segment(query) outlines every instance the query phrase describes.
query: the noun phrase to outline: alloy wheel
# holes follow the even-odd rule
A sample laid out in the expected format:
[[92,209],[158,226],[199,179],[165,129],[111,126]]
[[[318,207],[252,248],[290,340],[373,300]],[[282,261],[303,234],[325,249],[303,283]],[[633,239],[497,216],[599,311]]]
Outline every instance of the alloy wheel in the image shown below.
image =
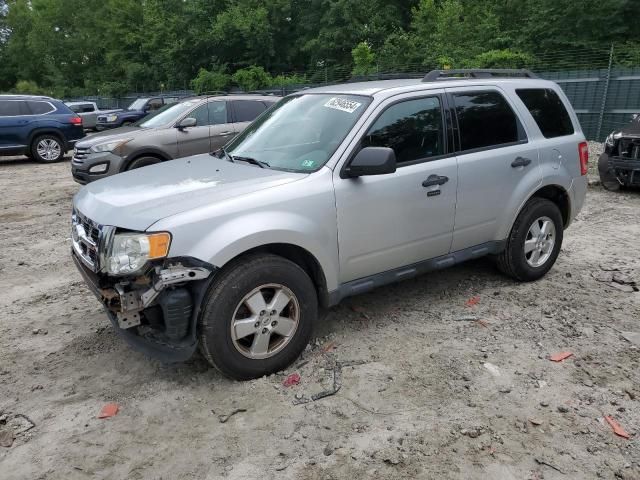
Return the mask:
[[545,264],[552,254],[556,240],[556,230],[554,222],[548,217],[544,216],[535,220],[529,228],[524,244],[524,252],[527,263],[532,267],[537,268]]
[[231,324],[231,338],[236,349],[243,355],[252,359],[263,359],[271,357],[281,351],[292,339],[298,327],[300,319],[300,307],[297,299],[291,290],[281,284],[265,284],[254,289],[242,298],[235,310]]
[[61,153],[61,146],[55,139],[46,138],[39,141],[36,147],[37,152],[39,156],[43,159],[47,161],[52,161],[56,160],[60,157]]

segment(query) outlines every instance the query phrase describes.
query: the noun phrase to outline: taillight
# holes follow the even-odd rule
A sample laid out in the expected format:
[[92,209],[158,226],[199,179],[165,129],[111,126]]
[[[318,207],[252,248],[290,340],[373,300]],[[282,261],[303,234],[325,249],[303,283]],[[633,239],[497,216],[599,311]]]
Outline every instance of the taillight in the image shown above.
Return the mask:
[[82,118],[78,116],[74,116],[76,117],[71,117],[70,122],[74,125],[82,125]]
[[586,175],[588,171],[588,161],[589,155],[588,144],[587,142],[583,142],[579,144],[579,157],[580,163],[581,175]]

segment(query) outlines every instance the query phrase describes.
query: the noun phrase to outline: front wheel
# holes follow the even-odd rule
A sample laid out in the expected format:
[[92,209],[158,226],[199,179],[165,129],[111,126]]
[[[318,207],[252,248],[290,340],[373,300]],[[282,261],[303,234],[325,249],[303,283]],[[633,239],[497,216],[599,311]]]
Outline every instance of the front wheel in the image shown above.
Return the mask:
[[560,250],[563,238],[563,222],[561,213],[557,205],[548,199],[535,197],[529,200],[518,216],[509,235],[505,250],[497,255],[497,266],[504,273],[520,281],[534,281],[545,275],[552,267],[556,260]]
[[141,157],[136,159],[135,159],[128,165],[126,169],[127,171],[140,168],[147,166],[156,164],[161,163],[161,159],[154,157]]
[[284,258],[269,254],[249,256],[234,262],[224,269],[211,287],[205,299],[199,326],[200,345],[202,353],[208,361],[225,375],[240,380],[255,378],[282,370],[292,363],[302,352],[309,341],[317,314],[317,294],[313,283],[305,271],[296,264]]

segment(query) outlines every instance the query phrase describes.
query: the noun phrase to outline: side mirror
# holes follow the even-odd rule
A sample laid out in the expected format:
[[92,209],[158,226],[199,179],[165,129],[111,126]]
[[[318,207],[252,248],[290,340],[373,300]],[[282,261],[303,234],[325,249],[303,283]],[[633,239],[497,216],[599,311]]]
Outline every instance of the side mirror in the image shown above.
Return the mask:
[[396,172],[396,157],[393,149],[386,147],[365,147],[359,151],[345,170],[347,178],[354,178],[362,176],[387,174]]
[[197,121],[195,118],[191,117],[187,117],[182,120],[181,120],[177,126],[178,129],[181,130],[186,129],[184,128],[194,127],[197,125]]

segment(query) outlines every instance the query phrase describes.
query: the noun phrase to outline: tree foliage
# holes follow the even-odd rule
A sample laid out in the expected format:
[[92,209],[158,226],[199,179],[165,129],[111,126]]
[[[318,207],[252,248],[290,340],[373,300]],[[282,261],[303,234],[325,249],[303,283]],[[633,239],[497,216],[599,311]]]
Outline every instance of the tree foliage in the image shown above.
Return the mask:
[[[615,51],[622,64],[640,64],[640,21],[640,2],[634,0],[414,0],[9,0],[0,0],[0,90],[29,90],[61,96],[88,94],[120,95],[127,92],[194,88],[199,91],[226,89],[235,86],[251,90],[267,86],[326,80],[334,73],[365,75],[378,71],[403,71],[409,67],[523,67],[554,55],[558,66],[570,66],[575,51],[584,56],[606,52],[612,42],[618,42],[633,55]],[[308,72],[304,77],[290,72]]]

